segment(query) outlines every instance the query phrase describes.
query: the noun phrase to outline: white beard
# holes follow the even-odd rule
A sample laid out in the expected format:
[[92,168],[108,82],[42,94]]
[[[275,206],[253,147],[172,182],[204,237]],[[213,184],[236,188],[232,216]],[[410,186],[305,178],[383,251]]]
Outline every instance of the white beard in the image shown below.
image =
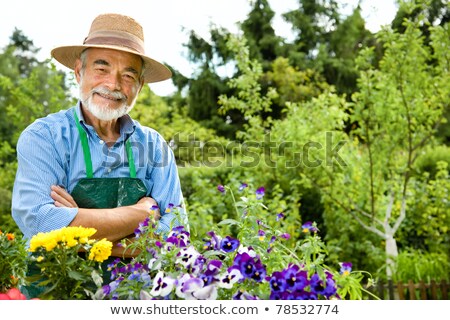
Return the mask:
[[[126,97],[122,93],[118,92],[114,92],[107,89],[103,87],[97,87],[93,89],[85,95],[81,92],[82,85],[80,82],[80,99],[84,107],[89,111],[97,118],[104,121],[110,121],[121,117],[129,113],[133,108],[137,98],[137,94],[131,104],[129,105],[126,104]],[[117,108],[110,108],[108,104],[100,105],[92,101],[94,93],[99,93],[105,95],[110,96],[117,99],[122,99],[123,103]]]

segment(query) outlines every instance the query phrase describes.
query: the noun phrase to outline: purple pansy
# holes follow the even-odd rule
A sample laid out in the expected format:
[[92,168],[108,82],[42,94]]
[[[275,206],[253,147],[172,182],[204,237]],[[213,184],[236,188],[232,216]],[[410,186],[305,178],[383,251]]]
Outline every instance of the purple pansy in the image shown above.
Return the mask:
[[255,193],[256,195],[256,199],[260,200],[261,199],[262,199],[265,194],[265,188],[263,187],[261,187],[257,189]]
[[271,252],[273,248],[273,244],[276,239],[276,236],[272,236],[270,240],[269,241],[267,251],[267,253],[270,253]]
[[235,283],[236,283],[242,279],[244,278],[238,269],[232,269],[228,272],[227,272],[219,277],[219,281],[218,286],[222,288],[231,289]]
[[170,213],[172,210],[174,206],[174,204],[170,203],[169,203],[165,210],[165,213]]
[[145,232],[145,228],[148,227],[149,223],[150,217],[147,217],[144,221],[140,222],[138,226],[134,231],[136,238],[139,238],[142,233]]
[[296,265],[291,264],[287,269],[285,269],[284,273],[286,284],[286,288],[289,290],[294,291],[299,290],[303,290],[309,283],[307,272],[303,270],[300,270],[300,267]]
[[185,268],[189,268],[189,266],[193,265],[197,259],[200,254],[193,246],[190,246],[186,248],[183,248],[178,252],[177,257],[176,263],[182,264]]
[[220,242],[221,244],[220,238],[216,235],[214,231],[210,231],[206,234],[211,237],[209,238],[211,239],[204,239],[205,243],[204,247],[202,247],[206,250],[219,250],[220,248]]
[[341,265],[340,274],[347,275],[349,275],[352,270],[352,263],[350,262],[345,262],[341,263]]
[[191,278],[186,280],[185,280],[182,288],[182,292],[186,299],[209,300],[213,300],[217,298],[217,288],[215,284],[205,286],[203,280],[198,278]]
[[310,221],[306,221],[302,226],[302,232],[307,233],[311,232],[314,233],[318,231],[317,227]]
[[318,295],[312,292],[302,291],[295,291],[293,292],[287,293],[285,297],[287,301],[288,300],[318,300]]
[[249,294],[248,292],[241,290],[239,290],[233,295],[232,299],[235,300],[259,300],[259,298],[257,296]]
[[164,277],[164,273],[163,271],[159,271],[156,275],[154,280],[153,283],[153,287],[151,291],[150,290],[150,295],[154,296],[159,296],[164,297],[168,295],[172,290],[173,289],[175,284],[175,280],[169,277]]
[[217,188],[218,191],[222,193],[226,193],[224,192],[226,191],[224,186],[222,185],[218,185]]
[[241,253],[243,254],[238,253],[235,258],[232,266],[228,271],[230,272],[231,270],[236,268],[240,271],[244,278],[250,278],[260,283],[264,278],[266,274],[265,267],[258,256],[254,258],[247,253]]
[[238,190],[241,191],[242,191],[249,186],[248,185],[247,183],[243,183],[239,186]]
[[178,226],[174,228],[173,228],[171,232],[168,235],[166,242],[169,246],[174,245],[180,248],[188,246],[190,243],[190,236],[189,232],[185,231],[184,226]]
[[316,272],[311,278],[310,280],[310,284],[311,292],[318,294],[324,295],[327,298],[329,298],[336,293],[337,290],[335,281],[332,279],[332,275],[330,273],[326,273],[326,279],[322,280]]
[[286,290],[286,281],[284,273],[279,271],[275,271],[277,272],[273,272],[272,276],[269,281],[270,287],[271,287],[271,291],[274,292],[278,293],[283,292]]
[[240,241],[229,236],[224,237],[220,243],[220,248],[225,252],[232,252],[236,250],[239,247]]

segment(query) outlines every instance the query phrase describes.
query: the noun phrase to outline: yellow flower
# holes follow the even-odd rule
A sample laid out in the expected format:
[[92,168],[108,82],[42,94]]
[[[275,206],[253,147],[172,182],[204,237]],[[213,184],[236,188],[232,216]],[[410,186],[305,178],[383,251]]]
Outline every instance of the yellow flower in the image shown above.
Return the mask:
[[39,248],[44,246],[46,242],[46,235],[43,233],[38,233],[31,238],[30,243],[29,251],[32,252],[34,252]]
[[90,237],[96,233],[96,229],[92,228],[88,228],[78,227],[79,229],[77,233],[79,238],[78,239],[79,243],[83,244],[88,243]]
[[30,252],[35,252],[38,248],[43,247],[47,251],[51,251],[59,244],[70,248],[75,246],[79,243],[84,244],[89,242],[89,237],[93,235],[97,230],[93,228],[75,227],[65,227],[60,229],[55,230],[45,233],[39,233],[32,237],[30,241]]
[[76,246],[78,244],[78,240],[77,242],[74,238],[71,238],[66,241],[66,246],[69,248]]
[[42,256],[40,256],[35,259],[37,260],[35,261],[40,262],[44,260],[44,257]]
[[112,242],[109,241],[105,239],[104,239],[97,241],[90,250],[88,258],[89,260],[93,260],[98,262],[102,262],[108,258],[111,254],[112,250]]

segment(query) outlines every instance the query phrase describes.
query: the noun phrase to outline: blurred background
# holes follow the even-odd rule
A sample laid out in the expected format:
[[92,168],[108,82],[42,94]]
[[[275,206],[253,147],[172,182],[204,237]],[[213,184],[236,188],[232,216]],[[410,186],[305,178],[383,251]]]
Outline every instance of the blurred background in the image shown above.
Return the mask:
[[[293,249],[302,232],[301,224],[313,220],[329,249],[328,264],[351,261],[354,269],[367,271],[381,281],[450,281],[450,186],[448,168],[450,161],[450,105],[450,56],[449,3],[443,0],[366,1],[306,0],[272,1],[265,0],[241,1],[98,1],[77,1],[77,7],[68,7],[61,2],[41,1],[16,1],[0,12],[0,109],[3,116],[0,126],[0,229],[20,233],[11,217],[11,193],[17,166],[15,146],[20,133],[37,118],[73,106],[78,98],[73,74],[50,59],[50,51],[54,46],[82,43],[93,18],[101,12],[118,12],[131,15],[143,24],[148,54],[172,68],[172,80],[144,87],[131,116],[161,133],[175,153],[194,237],[200,238],[220,221],[234,214],[231,201],[216,190],[219,183],[237,189],[244,182],[255,190],[263,185],[266,189],[264,218],[291,233],[290,245]],[[280,223],[275,216],[282,212],[286,216]]]

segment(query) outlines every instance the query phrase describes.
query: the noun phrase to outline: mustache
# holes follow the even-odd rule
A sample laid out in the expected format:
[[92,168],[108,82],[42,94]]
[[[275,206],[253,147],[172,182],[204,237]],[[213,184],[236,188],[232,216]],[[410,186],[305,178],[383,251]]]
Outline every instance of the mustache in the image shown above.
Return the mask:
[[90,91],[90,93],[91,97],[94,93],[98,93],[97,94],[118,100],[126,100],[127,98],[127,96],[121,92],[117,91],[112,91],[104,87],[96,87]]

